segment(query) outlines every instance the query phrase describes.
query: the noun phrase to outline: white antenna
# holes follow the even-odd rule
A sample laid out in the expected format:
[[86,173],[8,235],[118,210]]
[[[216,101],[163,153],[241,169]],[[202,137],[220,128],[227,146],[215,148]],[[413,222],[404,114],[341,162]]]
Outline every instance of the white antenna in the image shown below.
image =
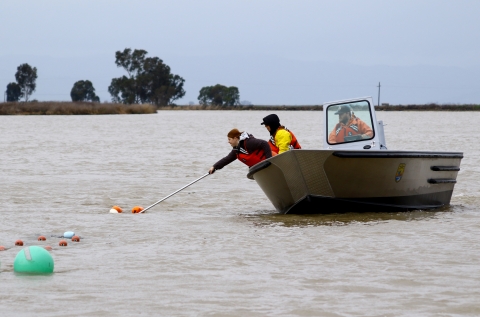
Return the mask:
[[378,88],[378,104],[376,105],[380,106],[380,91],[381,85],[379,81]]

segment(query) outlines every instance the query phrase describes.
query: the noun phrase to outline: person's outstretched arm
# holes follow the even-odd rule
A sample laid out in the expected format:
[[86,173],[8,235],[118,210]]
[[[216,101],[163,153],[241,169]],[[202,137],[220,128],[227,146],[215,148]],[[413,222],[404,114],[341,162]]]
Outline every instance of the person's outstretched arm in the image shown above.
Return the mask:
[[221,159],[217,162],[209,169],[209,173],[212,174],[217,170],[221,169],[225,166],[231,163],[237,159],[236,151],[234,150],[232,150],[227,156]]

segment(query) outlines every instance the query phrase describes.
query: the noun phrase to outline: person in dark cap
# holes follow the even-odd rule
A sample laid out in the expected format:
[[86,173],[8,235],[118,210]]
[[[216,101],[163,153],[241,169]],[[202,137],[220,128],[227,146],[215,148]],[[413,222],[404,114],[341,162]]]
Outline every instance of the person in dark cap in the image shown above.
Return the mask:
[[355,116],[352,109],[349,105],[341,105],[338,110],[334,114],[339,116],[339,123],[337,124],[329,135],[328,139],[328,143],[333,144],[339,143],[343,143],[347,141],[344,137],[348,137],[358,135],[360,139],[368,139],[373,137],[373,132],[371,128],[363,121]]
[[227,135],[228,139],[228,143],[232,146],[232,150],[228,155],[217,162],[209,169],[209,173],[212,174],[216,171],[231,163],[237,159],[243,163],[250,167],[268,158],[272,157],[272,153],[268,143],[262,139],[257,139],[252,135],[245,132],[241,132],[237,129],[232,129]]
[[294,134],[284,126],[280,124],[280,118],[275,114],[271,114],[263,118],[263,122],[260,124],[264,125],[270,134],[270,139],[268,142],[272,151],[272,155],[276,155],[288,151],[292,149],[302,149]]

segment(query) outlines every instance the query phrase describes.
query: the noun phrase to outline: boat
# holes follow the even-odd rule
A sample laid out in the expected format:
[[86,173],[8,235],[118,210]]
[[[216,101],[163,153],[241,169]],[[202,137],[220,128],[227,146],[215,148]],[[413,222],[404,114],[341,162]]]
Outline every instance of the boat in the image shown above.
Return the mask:
[[[279,213],[288,214],[312,214],[358,212],[428,210],[449,206],[463,154],[458,152],[397,151],[387,149],[383,121],[377,121],[374,105],[371,96],[327,103],[323,105],[324,134],[323,149],[296,149],[274,156],[255,165],[250,168],[247,177],[257,183]],[[355,117],[357,121],[350,121],[346,124],[340,124],[340,116],[349,110],[351,118]],[[370,129],[366,133],[360,129],[365,128],[361,121]]]

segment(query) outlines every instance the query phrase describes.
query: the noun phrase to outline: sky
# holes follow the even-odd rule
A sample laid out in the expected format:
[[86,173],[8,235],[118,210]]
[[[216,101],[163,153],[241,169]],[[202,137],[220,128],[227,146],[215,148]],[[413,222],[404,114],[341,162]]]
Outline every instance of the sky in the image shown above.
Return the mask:
[[261,105],[315,105],[330,101],[367,96],[377,99],[379,81],[381,85],[381,102],[394,104],[453,103],[480,103],[480,41],[478,35],[480,28],[480,1],[476,0],[193,0],[88,0],[76,1],[54,0],[0,0],[0,90],[5,91],[7,84],[14,81],[17,66],[26,62],[38,69],[37,89],[30,99],[45,100],[70,100],[70,90],[77,80],[91,80],[101,100],[110,101],[108,89],[112,78],[127,74],[115,65],[115,52],[127,48],[147,50],[150,56],[157,56],[170,66],[173,73],[184,77],[186,94],[177,104],[199,103],[197,99],[201,87],[219,84],[239,87],[241,100]]

